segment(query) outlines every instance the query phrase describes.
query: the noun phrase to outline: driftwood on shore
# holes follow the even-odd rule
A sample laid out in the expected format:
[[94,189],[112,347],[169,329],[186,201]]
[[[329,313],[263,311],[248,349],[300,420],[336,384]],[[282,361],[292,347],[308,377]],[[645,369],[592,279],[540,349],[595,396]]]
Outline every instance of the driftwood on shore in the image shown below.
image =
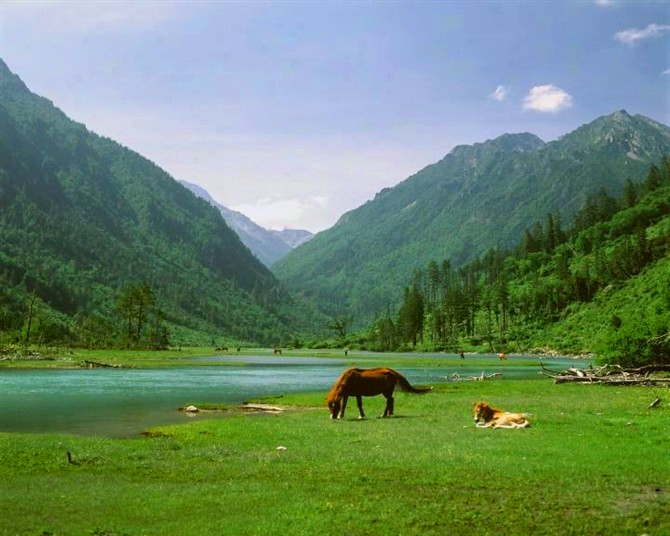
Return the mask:
[[82,366],[86,368],[131,368],[131,367],[119,364],[111,364],[100,362],[88,360],[84,360]]
[[482,381],[502,376],[502,373],[496,373],[486,374],[483,370],[480,375],[461,377],[458,372],[455,372],[450,376],[446,378],[452,381]]
[[207,413],[229,411],[259,412],[278,413],[285,411],[285,407],[266,404],[245,402],[239,406],[228,406],[213,404],[204,404],[200,406],[194,404],[178,407],[179,411],[184,412],[192,416],[198,413]]
[[542,374],[554,379],[554,383],[594,383],[612,385],[670,385],[670,377],[652,376],[653,372],[670,372],[670,365],[651,365],[635,368],[624,368],[618,365],[605,365],[598,367],[589,367],[584,369],[570,368],[561,372],[552,372],[542,364]]
[[278,413],[283,412],[285,408],[278,406],[263,404],[245,403],[239,408],[245,411],[254,411],[274,413]]

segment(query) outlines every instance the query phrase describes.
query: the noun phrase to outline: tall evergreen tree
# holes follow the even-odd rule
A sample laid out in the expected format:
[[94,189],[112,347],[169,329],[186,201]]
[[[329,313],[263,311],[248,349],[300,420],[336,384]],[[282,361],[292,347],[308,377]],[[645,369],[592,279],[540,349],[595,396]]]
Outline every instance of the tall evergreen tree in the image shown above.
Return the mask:
[[638,189],[636,184],[629,178],[624,184],[624,188],[622,200],[622,206],[626,208],[633,207],[637,203],[638,199]]
[[652,165],[649,170],[645,181],[644,186],[645,192],[652,192],[661,186],[662,182],[662,178],[661,171],[656,165]]

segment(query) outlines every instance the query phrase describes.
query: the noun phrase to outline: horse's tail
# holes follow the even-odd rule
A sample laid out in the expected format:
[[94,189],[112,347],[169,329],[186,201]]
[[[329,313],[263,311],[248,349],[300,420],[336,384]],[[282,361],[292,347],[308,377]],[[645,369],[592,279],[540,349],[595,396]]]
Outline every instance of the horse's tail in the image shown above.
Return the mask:
[[433,387],[416,387],[412,386],[406,378],[401,374],[395,371],[393,371],[398,381],[400,387],[402,391],[407,392],[421,394],[432,391]]

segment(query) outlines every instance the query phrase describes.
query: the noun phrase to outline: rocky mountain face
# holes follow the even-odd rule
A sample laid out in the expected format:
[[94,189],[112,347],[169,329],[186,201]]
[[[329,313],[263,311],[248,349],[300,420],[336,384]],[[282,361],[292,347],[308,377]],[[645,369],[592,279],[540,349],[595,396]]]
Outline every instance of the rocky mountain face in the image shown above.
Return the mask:
[[287,229],[280,231],[265,229],[240,212],[232,210],[215,201],[205,189],[195,184],[185,181],[179,181],[186,187],[199,197],[205,200],[218,209],[228,225],[236,232],[242,242],[265,266],[269,267],[288,254],[291,250],[308,241],[314,235],[308,231]]
[[622,110],[597,119],[554,141],[545,143],[533,134],[506,134],[479,144],[458,146],[437,163],[428,166],[394,187],[384,189],[362,206],[343,215],[335,226],[319,234],[304,246],[292,252],[273,267],[274,273],[291,288],[311,298],[330,314],[350,314],[360,322],[386,307],[398,287],[408,281],[415,268],[424,266],[431,260],[449,259],[455,267],[495,247],[510,247],[517,243],[523,231],[550,213],[559,215],[563,222],[569,222],[588,197],[603,189],[618,198],[627,179],[638,180],[644,176],[649,165],[670,152],[670,128],[640,115],[631,115]]

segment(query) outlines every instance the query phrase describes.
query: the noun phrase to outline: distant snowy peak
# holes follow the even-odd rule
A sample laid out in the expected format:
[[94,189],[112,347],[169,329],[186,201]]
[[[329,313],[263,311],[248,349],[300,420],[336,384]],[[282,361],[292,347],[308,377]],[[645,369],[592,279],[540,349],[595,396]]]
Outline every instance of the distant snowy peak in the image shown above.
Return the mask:
[[269,267],[287,254],[294,248],[303,243],[307,242],[313,235],[309,231],[286,229],[280,231],[268,230],[257,224],[242,213],[232,210],[216,202],[206,190],[198,185],[185,181],[179,182],[198,197],[203,199],[217,208],[230,228],[237,234],[244,245],[264,264]]

